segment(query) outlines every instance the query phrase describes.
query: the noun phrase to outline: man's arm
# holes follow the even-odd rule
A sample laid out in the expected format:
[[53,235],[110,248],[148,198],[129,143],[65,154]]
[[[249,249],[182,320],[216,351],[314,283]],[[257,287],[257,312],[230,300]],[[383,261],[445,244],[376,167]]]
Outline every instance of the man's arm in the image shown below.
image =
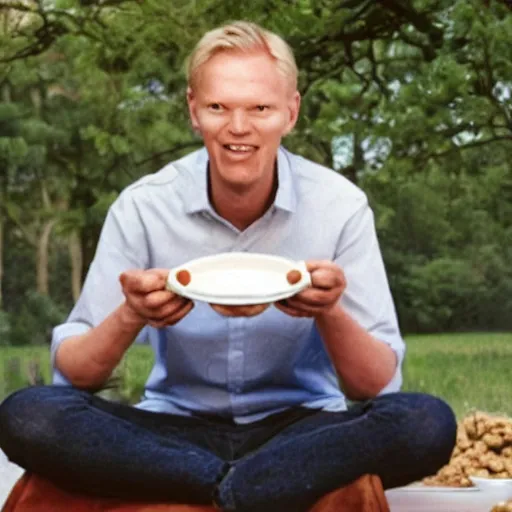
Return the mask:
[[340,383],[347,398],[354,400],[362,400],[374,397],[388,384],[396,371],[397,359],[393,350],[385,343],[375,338],[352,317],[340,304],[340,298],[346,287],[343,271],[332,261],[307,261],[308,270],[311,274],[312,286],[295,296],[275,305],[289,315],[298,317],[311,316],[315,318],[316,326],[322,338],[339,378]]
[[55,366],[75,387],[86,389],[98,389],[104,384],[135,339],[139,331],[147,324],[157,328],[175,324],[192,310],[193,302],[165,289],[168,271],[164,269],[150,269],[148,270],[134,270],[123,272],[119,278],[125,300],[122,304],[105,318],[101,323],[84,334],[70,337],[62,342],[58,348],[55,357]]
[[293,316],[314,316],[316,326],[339,377],[341,386],[348,398],[360,400],[373,397],[382,392],[398,390],[401,382],[401,362],[404,346],[400,333],[374,226],[372,213],[365,200],[344,226],[334,261],[307,261],[312,280],[312,286],[293,297],[276,306],[284,312]]
[[106,382],[121,359],[145,324],[144,320],[134,314],[125,302],[115,310],[100,324],[84,334],[68,338],[59,345],[55,357],[55,366],[69,381],[74,386],[82,389],[93,390],[100,389]]
[[339,377],[341,385],[346,396],[352,400],[362,400],[374,397],[387,385],[392,378],[396,370],[397,360],[395,352],[386,344],[376,339],[363,328],[340,306],[336,307],[322,315],[316,316],[316,324],[319,332],[326,345],[327,350]]

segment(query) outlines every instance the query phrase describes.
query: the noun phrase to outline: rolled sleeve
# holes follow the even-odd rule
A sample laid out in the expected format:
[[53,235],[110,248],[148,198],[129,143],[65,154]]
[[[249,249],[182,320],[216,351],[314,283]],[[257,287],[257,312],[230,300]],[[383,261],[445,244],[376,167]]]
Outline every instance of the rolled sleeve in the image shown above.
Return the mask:
[[57,350],[61,343],[66,339],[70,337],[84,334],[91,328],[90,325],[80,322],[67,322],[57,326],[53,330],[50,353],[52,369],[53,369],[52,380],[53,384],[58,385],[71,385],[70,381],[58,370],[55,364],[55,358]]
[[392,378],[379,394],[397,391],[402,387],[402,365],[405,353],[405,344],[400,332],[396,312],[387,277],[379,245],[374,223],[374,215],[364,195],[359,205],[344,227],[341,234],[335,261],[344,271],[347,282],[347,287],[341,299],[341,304],[348,313],[376,339],[385,343],[395,352],[397,363],[395,373]]

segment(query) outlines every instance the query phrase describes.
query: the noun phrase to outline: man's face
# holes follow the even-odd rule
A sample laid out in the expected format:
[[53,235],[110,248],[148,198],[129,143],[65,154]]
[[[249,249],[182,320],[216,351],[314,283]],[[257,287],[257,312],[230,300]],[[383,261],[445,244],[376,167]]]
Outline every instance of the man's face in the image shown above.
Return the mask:
[[234,190],[245,191],[255,187],[257,183],[267,183],[272,182],[277,151],[282,137],[290,132],[296,123],[300,102],[300,95],[291,85],[289,80],[280,73],[274,60],[263,52],[247,53],[226,51],[217,54],[200,67],[193,89],[188,89],[188,103],[193,126],[202,136],[210,157],[210,169],[212,184],[228,187]]

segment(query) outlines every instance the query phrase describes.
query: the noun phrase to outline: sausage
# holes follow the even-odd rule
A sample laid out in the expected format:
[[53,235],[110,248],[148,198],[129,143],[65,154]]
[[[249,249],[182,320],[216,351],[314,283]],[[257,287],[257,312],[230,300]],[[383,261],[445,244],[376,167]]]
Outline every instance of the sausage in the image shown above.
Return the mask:
[[298,270],[292,270],[287,273],[287,280],[289,284],[293,285],[297,283],[302,279],[302,275],[300,271]]
[[179,283],[184,286],[187,286],[191,281],[191,275],[189,271],[184,269],[179,271],[176,274],[176,278]]

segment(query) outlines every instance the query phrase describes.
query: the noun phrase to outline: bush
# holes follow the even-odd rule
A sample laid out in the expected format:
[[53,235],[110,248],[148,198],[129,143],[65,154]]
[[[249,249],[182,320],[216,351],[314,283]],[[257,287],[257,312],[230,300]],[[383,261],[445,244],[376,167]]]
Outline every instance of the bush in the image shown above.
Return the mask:
[[[398,283],[399,291],[395,297],[403,331],[409,332],[429,332],[487,330],[502,330],[512,324],[509,313],[511,304],[512,282],[504,269],[500,269],[496,261],[489,258],[485,264],[475,258],[471,259],[441,257],[421,265],[414,265],[405,271]],[[493,275],[498,268],[498,276]]]
[[486,294],[486,284],[483,276],[475,272],[468,261],[445,258],[440,258],[421,266],[411,267],[407,281],[407,289],[408,301],[403,305],[407,318],[413,316],[419,332],[437,332],[448,331],[458,327],[475,325],[482,297]]

